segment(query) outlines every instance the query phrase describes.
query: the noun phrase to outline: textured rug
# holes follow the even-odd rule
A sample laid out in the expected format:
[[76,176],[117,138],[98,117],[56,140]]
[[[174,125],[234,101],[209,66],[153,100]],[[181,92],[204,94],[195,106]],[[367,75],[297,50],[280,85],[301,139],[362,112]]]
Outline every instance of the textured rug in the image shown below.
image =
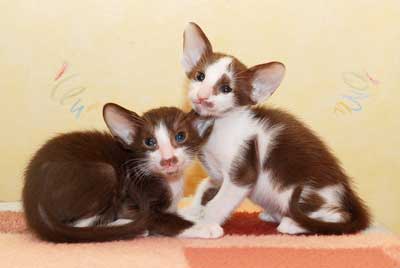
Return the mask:
[[396,235],[381,233],[368,233],[345,236],[290,236],[277,234],[275,225],[265,223],[259,220],[256,212],[238,212],[224,226],[226,234],[223,238],[214,240],[165,238],[157,237],[105,243],[65,244],[56,244],[40,241],[27,230],[22,213],[16,212],[0,212],[0,267],[28,267],[32,268],[63,267],[170,267],[204,268],[229,267],[289,267],[326,268],[348,267],[373,268],[400,267],[400,238]]

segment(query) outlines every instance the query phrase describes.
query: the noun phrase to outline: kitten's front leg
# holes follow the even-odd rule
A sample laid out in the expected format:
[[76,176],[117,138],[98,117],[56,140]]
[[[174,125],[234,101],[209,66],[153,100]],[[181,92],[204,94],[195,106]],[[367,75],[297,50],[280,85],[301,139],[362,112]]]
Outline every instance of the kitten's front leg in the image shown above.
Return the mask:
[[203,217],[203,213],[204,205],[205,201],[210,201],[207,197],[208,200],[204,200],[205,195],[207,191],[213,188],[218,188],[217,183],[209,178],[204,178],[201,182],[197,188],[191,204],[186,207],[179,209],[179,214],[183,217],[188,220],[195,221],[197,221]]
[[223,224],[224,222],[234,211],[248,195],[251,189],[251,185],[241,185],[233,182],[229,175],[225,174],[222,186],[216,195],[204,208],[202,218],[197,222],[204,223],[212,223]]
[[149,224],[149,230],[151,234],[154,234],[168,236],[174,236],[184,238],[218,238],[224,235],[224,231],[218,224],[214,223],[209,224],[195,223],[182,218],[178,215],[173,213],[167,213],[159,212],[151,217],[152,219]]

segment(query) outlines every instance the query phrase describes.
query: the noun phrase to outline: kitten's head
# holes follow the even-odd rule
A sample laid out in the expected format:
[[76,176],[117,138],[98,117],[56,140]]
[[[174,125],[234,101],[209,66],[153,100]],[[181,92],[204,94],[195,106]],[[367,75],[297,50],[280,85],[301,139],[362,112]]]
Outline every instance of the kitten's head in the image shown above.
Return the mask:
[[212,129],[213,121],[209,119],[200,118],[195,112],[185,113],[179,109],[174,107],[164,107],[150,110],[141,116],[116,104],[108,103],[103,107],[103,116],[106,124],[115,138],[122,143],[124,147],[134,152],[137,159],[132,159],[130,166],[134,166],[143,174],[160,174],[167,178],[173,179],[181,176],[184,170],[193,159],[200,147],[208,137]]
[[285,72],[285,68],[283,64],[278,62],[271,62],[258,65],[248,68],[234,57],[225,54],[213,52],[211,44],[204,33],[199,26],[194,23],[189,23],[184,33],[182,65],[186,74],[190,80],[189,89],[189,97],[193,107],[200,115],[207,116],[220,116],[239,106],[246,106],[261,103],[274,93],[282,81]]

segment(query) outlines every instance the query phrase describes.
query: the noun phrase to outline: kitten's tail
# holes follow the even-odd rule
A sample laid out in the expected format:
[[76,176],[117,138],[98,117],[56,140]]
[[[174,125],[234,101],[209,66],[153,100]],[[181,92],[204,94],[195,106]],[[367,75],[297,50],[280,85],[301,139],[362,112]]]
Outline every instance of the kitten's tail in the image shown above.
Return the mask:
[[292,218],[297,223],[303,228],[313,233],[324,234],[337,234],[354,233],[366,229],[370,223],[370,217],[368,211],[362,201],[349,188],[343,200],[343,206],[347,209],[350,216],[348,220],[344,222],[327,222],[311,218],[302,211],[299,206],[303,187],[298,185],[293,192],[289,206],[289,211]]
[[124,225],[114,226],[75,227],[66,225],[57,221],[44,207],[39,204],[37,209],[41,219],[42,228],[38,228],[38,232],[41,237],[49,241],[61,243],[62,242],[70,243],[89,242],[102,242],[116,240],[123,240],[143,236],[147,231],[146,226],[148,226],[149,217],[146,212],[139,212],[135,221]]

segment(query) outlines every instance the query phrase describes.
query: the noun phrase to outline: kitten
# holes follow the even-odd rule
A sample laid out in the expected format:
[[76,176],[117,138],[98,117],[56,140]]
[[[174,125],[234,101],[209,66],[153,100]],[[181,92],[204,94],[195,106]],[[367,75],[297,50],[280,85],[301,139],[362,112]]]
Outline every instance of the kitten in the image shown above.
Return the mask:
[[208,140],[201,149],[201,161],[210,177],[201,182],[195,195],[193,204],[180,212],[184,217],[201,222],[210,222],[222,224],[242,201],[246,196],[265,210],[259,215],[263,221],[279,223],[278,231],[289,234],[308,233],[336,234],[357,232],[366,228],[370,222],[368,211],[362,201],[352,189],[349,177],[345,174],[338,161],[323,142],[308,128],[293,116],[281,110],[251,106],[262,102],[273,94],[283,79],[285,68],[282,63],[272,62],[258,65],[248,68],[236,58],[222,53],[213,52],[211,44],[199,26],[191,22],[184,31],[183,57],[182,64],[190,81],[188,94],[195,111],[201,115],[215,119],[213,130]]
[[200,146],[209,136],[212,124],[206,124],[193,113],[186,114],[177,108],[162,108],[151,110],[140,116],[115,104],[108,103],[104,106],[103,117],[112,134],[97,131],[77,132],[60,135],[50,140],[38,150],[26,169],[23,193],[23,204],[28,226],[42,239],[57,242],[71,242],[104,241],[126,239],[151,234],[184,237],[215,238],[223,235],[223,230],[217,224],[196,224],[183,218],[176,214],[177,204],[182,195],[184,169],[193,159]]

